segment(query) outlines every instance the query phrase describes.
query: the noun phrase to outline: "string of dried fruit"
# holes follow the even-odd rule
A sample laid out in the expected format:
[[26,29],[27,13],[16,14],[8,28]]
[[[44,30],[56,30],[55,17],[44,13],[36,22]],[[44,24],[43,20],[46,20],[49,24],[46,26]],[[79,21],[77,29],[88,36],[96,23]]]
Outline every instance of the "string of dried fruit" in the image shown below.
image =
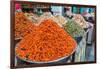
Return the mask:
[[23,12],[16,12],[15,15],[15,38],[22,38],[28,34],[31,33],[32,29],[33,31],[35,26],[30,20],[27,19]]
[[22,59],[33,61],[46,62],[58,59],[62,57],[68,56],[73,52],[76,47],[77,44],[75,40],[59,26],[53,21],[49,19],[43,21],[42,22],[36,29],[36,31],[34,31],[30,34],[29,34],[23,38],[16,48],[16,50],[15,48],[17,56],[21,58]]

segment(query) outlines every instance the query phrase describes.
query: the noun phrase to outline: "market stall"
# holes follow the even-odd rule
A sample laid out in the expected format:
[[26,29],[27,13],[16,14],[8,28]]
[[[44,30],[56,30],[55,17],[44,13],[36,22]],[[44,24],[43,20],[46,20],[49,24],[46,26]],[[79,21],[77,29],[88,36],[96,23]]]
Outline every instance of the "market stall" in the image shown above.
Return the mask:
[[[20,64],[26,65],[41,64],[55,64],[64,63],[83,62],[87,61],[86,56],[87,58],[87,43],[92,43],[93,39],[91,33],[93,33],[94,25],[92,22],[91,24],[87,17],[91,17],[88,15],[83,15],[82,13],[82,9],[80,12],[80,8],[73,7],[67,6],[53,6],[45,4],[46,5],[42,5],[32,4],[33,5],[26,4],[28,5],[22,4],[24,5],[17,5],[17,7],[15,13],[15,56],[16,54],[15,61],[15,65],[22,65]],[[79,10],[74,10],[77,9]]]

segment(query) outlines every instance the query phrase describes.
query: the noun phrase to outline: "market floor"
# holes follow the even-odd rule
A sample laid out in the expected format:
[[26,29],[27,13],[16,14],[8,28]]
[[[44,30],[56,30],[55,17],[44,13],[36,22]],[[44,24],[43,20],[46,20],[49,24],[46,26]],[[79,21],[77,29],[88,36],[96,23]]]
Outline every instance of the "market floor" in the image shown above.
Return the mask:
[[86,61],[94,61],[94,43],[90,44],[87,44],[86,53]]

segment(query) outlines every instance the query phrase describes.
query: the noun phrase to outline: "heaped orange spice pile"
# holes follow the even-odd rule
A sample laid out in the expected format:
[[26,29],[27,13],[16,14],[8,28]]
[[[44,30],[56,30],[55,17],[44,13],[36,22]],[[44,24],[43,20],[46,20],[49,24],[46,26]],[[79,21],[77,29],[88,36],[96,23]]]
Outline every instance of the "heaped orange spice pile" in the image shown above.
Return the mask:
[[15,38],[22,38],[28,34],[32,32],[32,30],[34,30],[35,25],[29,20],[27,18],[24,14],[23,12],[16,12],[15,15]]
[[42,22],[36,30],[37,31],[32,32],[34,33],[29,34],[24,38],[23,39],[18,45],[16,48],[16,54],[22,59],[26,59],[31,61],[46,62],[58,59],[65,56],[69,56],[73,51],[76,47],[77,44],[75,40],[67,33],[61,28],[53,21],[49,19],[43,21]]

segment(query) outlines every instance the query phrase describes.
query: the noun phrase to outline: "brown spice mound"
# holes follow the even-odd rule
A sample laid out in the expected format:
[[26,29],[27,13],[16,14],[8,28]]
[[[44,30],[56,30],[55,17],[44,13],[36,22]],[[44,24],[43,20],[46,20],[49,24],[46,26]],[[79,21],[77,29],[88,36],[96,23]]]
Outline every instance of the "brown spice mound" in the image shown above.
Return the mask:
[[67,33],[53,21],[49,19],[43,21],[42,22],[33,33],[29,34],[24,38],[23,39],[16,48],[16,54],[22,59],[26,59],[32,61],[46,62],[58,59],[65,56],[69,56],[73,51],[76,47],[77,44],[75,40]]

